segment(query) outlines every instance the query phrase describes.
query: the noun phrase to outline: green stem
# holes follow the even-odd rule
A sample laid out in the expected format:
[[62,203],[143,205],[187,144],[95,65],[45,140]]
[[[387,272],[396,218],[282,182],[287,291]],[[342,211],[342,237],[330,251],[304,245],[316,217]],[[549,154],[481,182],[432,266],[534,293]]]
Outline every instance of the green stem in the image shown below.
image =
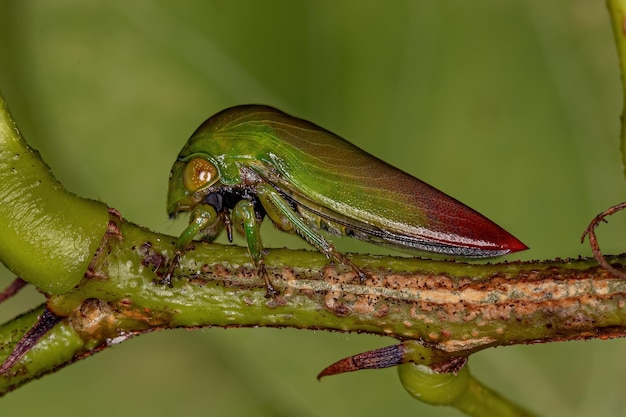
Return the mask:
[[[108,302],[119,321],[114,328],[120,331],[140,331],[146,328],[161,328],[207,326],[268,326],[365,332],[405,339],[418,339],[439,350],[456,355],[465,355],[490,346],[538,341],[558,341],[592,337],[622,336],[626,331],[626,282],[612,277],[592,260],[531,262],[525,263],[480,265],[418,259],[354,255],[350,257],[371,276],[362,286],[352,270],[329,265],[328,260],[319,252],[271,249],[266,260],[267,271],[282,294],[274,299],[266,299],[263,281],[258,276],[245,248],[212,244],[199,244],[182,258],[171,288],[158,283],[174,253],[174,238],[150,232],[120,219],[112,219],[113,231],[90,266],[91,279],[84,279],[73,291],[49,297],[48,307],[59,316],[72,316],[89,298]],[[624,263],[626,259],[619,258],[612,261]]]
[[471,416],[520,417],[534,416],[535,415],[490,389],[473,377],[467,365],[456,372],[437,373],[432,368],[436,366],[439,358],[429,349],[416,343],[411,343],[411,355],[413,362],[398,366],[398,373],[402,383],[409,394],[426,403],[434,405],[445,405],[453,407]]
[[526,417],[535,416],[537,415],[505,398],[479,381],[470,374],[467,389],[455,402],[450,405],[454,407],[468,415],[473,416],[514,417]]
[[[626,84],[623,79],[626,72],[626,0],[607,0],[607,5],[610,15],[615,38],[622,77],[622,96],[626,98]],[[622,163],[625,177],[626,175],[626,129],[624,123],[622,123],[621,134],[621,143]],[[626,121],[626,106],[623,107],[622,121]]]
[[0,96],[0,237],[0,261],[16,274],[48,293],[60,293],[71,288],[80,281],[106,229],[108,219],[106,204],[77,197],[64,189],[41,159],[39,153],[28,146],[21,136],[2,97]]

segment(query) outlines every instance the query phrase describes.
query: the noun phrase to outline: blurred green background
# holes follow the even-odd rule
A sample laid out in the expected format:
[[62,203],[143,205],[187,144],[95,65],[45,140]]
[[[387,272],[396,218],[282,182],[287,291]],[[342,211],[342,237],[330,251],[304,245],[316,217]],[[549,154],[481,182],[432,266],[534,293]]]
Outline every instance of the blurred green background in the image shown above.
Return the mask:
[[[266,103],[326,127],[381,158],[429,182],[492,218],[532,247],[518,259],[589,256],[589,247],[578,242],[590,218],[626,197],[618,150],[621,88],[611,29],[603,2],[589,0],[504,2],[492,0],[399,1],[333,0],[190,0],[172,1],[0,0],[0,87],[26,137],[69,190],[119,209],[126,218],[159,231],[177,235],[185,221],[169,222],[164,209],[169,168],[186,139],[205,118],[230,105],[249,103]],[[394,369],[346,374],[318,382],[314,377],[326,365],[344,356],[393,343],[391,339],[360,335],[268,329],[205,329],[161,332],[134,339],[28,385],[0,399],[1,415],[104,416],[115,414],[162,416],[358,416],[401,415],[458,416],[456,411],[422,405],[408,396],[400,386]],[[543,414],[553,416],[622,416],[626,411],[624,341],[616,340],[491,349],[471,357],[472,371],[502,393]],[[604,253],[623,252],[626,221],[618,215],[599,231]],[[33,289],[0,306],[0,319],[5,320],[43,300]],[[266,246],[307,247],[297,238],[281,234],[264,224]],[[337,244],[342,251],[382,251],[377,248],[340,238]],[[3,270],[0,285],[9,284],[13,275]]]

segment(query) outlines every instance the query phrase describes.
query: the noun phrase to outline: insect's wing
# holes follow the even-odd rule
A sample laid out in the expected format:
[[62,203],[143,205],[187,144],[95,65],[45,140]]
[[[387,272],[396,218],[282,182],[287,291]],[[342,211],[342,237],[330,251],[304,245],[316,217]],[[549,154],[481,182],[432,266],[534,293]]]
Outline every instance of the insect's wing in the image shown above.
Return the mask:
[[274,144],[276,152],[271,154],[271,165],[279,174],[268,180],[288,194],[302,207],[324,218],[348,226],[351,231],[363,233],[373,242],[456,256],[479,257],[497,256],[528,249],[523,243],[489,219],[439,190],[369,154],[330,132],[309,122],[279,113],[272,113],[262,122],[273,129],[273,136],[281,139]]
[[[282,191],[282,195],[293,205],[305,220],[317,228],[338,235],[346,235],[361,240],[380,245],[395,247],[396,249],[417,251],[472,258],[498,256],[525,249],[525,246],[514,238],[521,246],[515,247],[496,246],[486,247],[489,242],[480,241],[482,246],[476,246],[476,242],[471,240],[460,242],[458,236],[453,236],[458,240],[452,241],[443,239],[433,238],[432,231],[428,230],[421,234],[409,234],[405,231],[396,231],[350,217],[329,209],[318,204],[298,193]],[[509,233],[500,228],[507,236]],[[485,221],[482,215],[480,220]],[[499,241],[503,241],[500,236]]]

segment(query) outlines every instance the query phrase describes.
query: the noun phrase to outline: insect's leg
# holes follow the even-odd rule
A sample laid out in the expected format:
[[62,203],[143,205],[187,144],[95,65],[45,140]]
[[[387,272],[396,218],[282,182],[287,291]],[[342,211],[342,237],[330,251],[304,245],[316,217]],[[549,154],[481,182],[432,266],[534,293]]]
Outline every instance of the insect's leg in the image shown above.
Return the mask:
[[[361,284],[367,279],[367,275],[363,272],[346,256],[336,250],[334,246],[318,233],[299,215],[293,209],[287,201],[269,184],[262,183],[256,186],[257,195],[268,215],[277,226],[283,230],[288,231],[294,230],[308,242],[328,257],[352,268],[358,274]],[[292,224],[291,228],[287,227],[287,223]]]
[[256,212],[253,202],[244,199],[239,201],[235,206],[232,212],[232,222],[235,227],[245,235],[249,252],[257,269],[259,275],[264,279],[266,288],[266,297],[270,298],[279,294],[271,282],[266,270],[263,257],[263,247],[260,235],[260,230],[262,219],[257,218]]
[[176,268],[181,257],[186,249],[191,243],[196,235],[200,233],[206,233],[210,238],[218,234],[221,226],[219,221],[220,217],[213,206],[206,204],[200,204],[191,213],[189,226],[182,232],[177,241],[175,246],[176,250],[175,254],[162,281],[167,285],[171,285],[171,278],[173,273]]
[[176,243],[176,249],[182,251],[193,241],[194,237],[201,233],[208,233],[213,236],[210,232],[212,228],[218,227],[217,233],[219,233],[219,216],[214,207],[208,204],[200,204],[191,213],[189,226],[181,233]]

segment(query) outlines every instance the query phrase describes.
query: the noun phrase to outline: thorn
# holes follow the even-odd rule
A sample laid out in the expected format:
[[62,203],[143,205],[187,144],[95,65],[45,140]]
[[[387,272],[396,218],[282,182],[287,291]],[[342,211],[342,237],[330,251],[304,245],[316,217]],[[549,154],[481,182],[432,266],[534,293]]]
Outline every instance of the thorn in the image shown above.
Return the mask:
[[30,351],[42,337],[58,323],[62,320],[62,317],[57,316],[46,308],[33,327],[26,332],[21,339],[15,346],[13,350],[5,360],[0,367],[0,375],[6,374],[8,370],[20,361],[24,355]]
[[369,351],[345,358],[332,364],[321,371],[317,378],[319,380],[323,377],[333,375],[367,369],[381,369],[398,365],[403,363],[404,359],[404,349],[403,345],[399,344]]
[[0,303],[1,303],[17,294],[23,287],[27,285],[26,281],[19,277],[18,277],[6,288],[0,292]]

